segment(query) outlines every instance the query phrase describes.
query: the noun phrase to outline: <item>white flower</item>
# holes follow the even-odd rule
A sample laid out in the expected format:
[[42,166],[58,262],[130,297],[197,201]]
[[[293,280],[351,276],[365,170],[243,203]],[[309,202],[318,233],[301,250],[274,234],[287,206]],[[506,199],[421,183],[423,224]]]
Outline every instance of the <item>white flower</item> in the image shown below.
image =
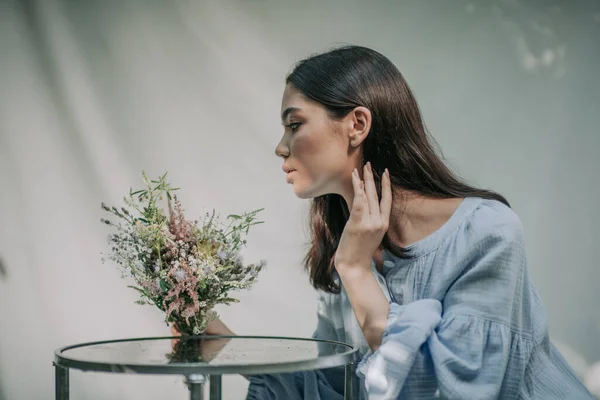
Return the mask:
[[178,282],[185,280],[186,276],[186,275],[185,271],[181,269],[177,269],[173,274],[175,278]]
[[237,266],[241,266],[243,263],[243,256],[239,255],[236,258],[235,262]]
[[154,273],[158,273],[160,269],[160,262],[158,259],[154,261],[153,265],[152,270]]

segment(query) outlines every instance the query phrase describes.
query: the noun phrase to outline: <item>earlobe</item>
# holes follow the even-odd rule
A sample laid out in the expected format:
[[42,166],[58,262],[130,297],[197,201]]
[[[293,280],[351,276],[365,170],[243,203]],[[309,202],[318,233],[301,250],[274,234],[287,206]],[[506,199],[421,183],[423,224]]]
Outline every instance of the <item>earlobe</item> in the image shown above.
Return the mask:
[[363,135],[365,136],[355,133],[353,133],[350,137],[350,145],[353,147],[359,147],[362,142],[363,142],[366,135]]

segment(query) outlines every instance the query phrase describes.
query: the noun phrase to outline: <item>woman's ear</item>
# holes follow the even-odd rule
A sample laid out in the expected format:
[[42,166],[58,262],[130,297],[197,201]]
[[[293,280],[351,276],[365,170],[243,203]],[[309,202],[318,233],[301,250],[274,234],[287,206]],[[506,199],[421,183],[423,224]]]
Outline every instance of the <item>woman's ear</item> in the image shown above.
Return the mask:
[[371,124],[371,113],[369,109],[362,106],[360,106],[353,109],[346,117],[348,119],[349,129],[348,136],[350,140],[350,145],[353,147],[358,147],[365,139],[370,132]]

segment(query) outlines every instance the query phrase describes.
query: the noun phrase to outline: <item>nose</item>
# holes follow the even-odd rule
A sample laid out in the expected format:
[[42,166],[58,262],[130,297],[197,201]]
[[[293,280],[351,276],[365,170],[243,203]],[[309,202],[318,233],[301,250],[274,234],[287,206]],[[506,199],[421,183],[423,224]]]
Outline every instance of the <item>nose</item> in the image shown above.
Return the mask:
[[275,152],[276,156],[280,157],[285,159],[285,158],[289,157],[289,148],[284,142],[284,138],[282,138],[275,149]]

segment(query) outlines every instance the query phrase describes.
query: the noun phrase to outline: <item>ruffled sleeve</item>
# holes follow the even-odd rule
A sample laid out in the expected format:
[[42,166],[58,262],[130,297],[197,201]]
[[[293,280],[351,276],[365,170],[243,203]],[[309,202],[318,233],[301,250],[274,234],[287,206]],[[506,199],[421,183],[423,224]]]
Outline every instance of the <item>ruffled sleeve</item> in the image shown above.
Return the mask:
[[441,300],[419,300],[406,305],[391,304],[388,321],[382,339],[382,345],[373,353],[367,354],[360,364],[357,373],[364,378],[369,400],[397,399],[421,346],[426,345],[432,360],[440,398],[449,399],[496,399],[500,393],[514,393],[516,397],[520,379],[524,374],[532,346],[530,333],[523,326],[527,318],[528,307],[523,307],[522,286],[525,260],[520,225],[512,222],[490,226],[470,226],[468,246],[464,256],[457,261],[456,267],[459,271]]
[[422,345],[426,341],[440,321],[442,307],[439,301],[431,299],[422,299],[404,306],[391,302],[387,325],[383,333],[381,346],[374,352],[369,351],[363,358],[357,368],[357,375],[365,380],[365,386],[370,400],[396,399],[399,394],[411,368],[417,353]]
[[532,341],[514,331],[507,325],[470,315],[456,315],[444,319],[437,331],[433,333],[427,342],[432,358],[441,398],[450,399],[476,398],[481,400],[490,399],[497,399],[501,392],[505,398],[517,398],[521,384],[521,379],[506,379],[507,376],[522,378],[532,349]]

